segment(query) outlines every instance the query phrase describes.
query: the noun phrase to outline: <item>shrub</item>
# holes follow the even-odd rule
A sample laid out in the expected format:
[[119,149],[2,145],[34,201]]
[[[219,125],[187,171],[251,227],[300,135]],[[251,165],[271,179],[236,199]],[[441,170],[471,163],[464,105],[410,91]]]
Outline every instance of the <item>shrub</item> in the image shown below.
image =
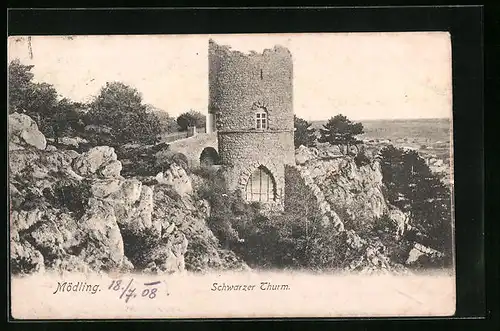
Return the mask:
[[55,207],[65,209],[76,214],[77,219],[84,214],[89,199],[92,195],[90,182],[84,180],[77,182],[65,179],[61,179],[55,183],[52,189],[47,189],[43,192],[48,201]]
[[154,158],[155,170],[156,168],[157,172],[163,171],[169,168],[171,164],[175,163],[181,167],[187,172],[189,172],[189,163],[188,159],[185,155],[181,153],[177,153],[169,150],[165,150],[157,153],[153,156]]
[[18,200],[13,206],[14,209],[27,210],[25,211],[33,210],[39,208],[40,208],[46,205],[46,203],[43,198],[36,194],[32,191],[30,190],[26,190],[26,195],[22,201]]
[[150,251],[159,244],[161,238],[154,230],[153,228],[146,228],[138,232],[133,232],[126,228],[120,227],[120,231],[123,239],[124,247],[124,253],[136,269],[144,269],[150,260]]
[[211,167],[197,167],[191,169],[191,173],[207,180],[208,181],[212,181],[216,178],[218,170],[217,168]]
[[[261,206],[257,203],[249,203],[243,200],[238,192],[229,192],[220,173],[210,168],[193,169],[193,173],[205,179],[196,189],[198,197],[209,201],[211,206],[211,216],[207,221],[208,225],[223,246],[233,251],[252,267],[257,268],[300,268],[317,269],[338,267],[343,260],[343,251],[342,238],[338,236],[332,225],[323,225],[316,203],[308,189],[299,176],[285,188],[288,206],[285,212],[280,214],[264,215],[261,211]],[[286,168],[291,177],[294,173],[294,168]]]
[[96,136],[96,143],[113,146],[120,144],[131,142],[138,142],[146,144],[156,143],[159,134],[161,129],[158,119],[154,113],[148,112],[148,108],[143,102],[141,93],[137,89],[120,82],[108,82],[100,91],[99,95],[89,104],[90,109],[87,118],[87,124],[95,124],[100,127],[105,126],[109,128],[109,132],[104,132]]
[[357,154],[356,155],[354,158],[355,163],[358,168],[363,166],[371,164],[371,160],[370,159],[366,154],[365,152],[361,152]]
[[397,227],[395,223],[390,218],[388,214],[384,214],[380,217],[375,219],[374,223],[373,224],[373,230],[378,232],[382,232],[390,234],[395,234]]
[[171,159],[171,163],[175,163],[184,169],[186,172],[189,171],[189,162],[187,156],[182,153],[176,153],[174,154],[173,154]]

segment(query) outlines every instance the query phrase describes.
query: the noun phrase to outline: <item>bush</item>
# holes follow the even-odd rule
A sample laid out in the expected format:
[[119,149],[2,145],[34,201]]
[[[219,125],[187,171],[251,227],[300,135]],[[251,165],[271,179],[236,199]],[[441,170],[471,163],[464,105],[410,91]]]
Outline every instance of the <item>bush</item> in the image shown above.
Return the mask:
[[119,144],[134,142],[139,142],[145,144],[152,144],[157,142],[161,129],[158,119],[154,113],[148,112],[148,108],[143,102],[141,93],[137,89],[120,82],[108,82],[100,91],[99,95],[91,102],[89,111],[86,117],[87,124],[102,127],[104,126],[110,129],[108,134],[103,132],[96,136],[96,143],[103,145],[115,146]]
[[171,159],[171,163],[175,163],[181,167],[187,172],[189,171],[189,162],[187,156],[182,153],[176,153],[174,154],[173,154]]
[[397,228],[396,224],[392,221],[388,215],[389,214],[383,214],[382,216],[376,219],[375,220],[373,224],[373,230],[378,232],[382,232],[390,234],[395,234],[397,229]]
[[[217,168],[209,167],[200,167],[202,166],[194,168],[191,169],[191,173],[207,180],[208,181],[212,182],[211,181],[215,180],[218,175],[218,170]],[[222,177],[219,178],[222,179]]]
[[155,176],[158,172],[162,171],[156,163],[156,159],[154,151],[152,148],[145,148],[144,146],[140,146],[136,148],[124,148],[123,146],[115,149],[118,158],[122,163],[122,169],[121,173],[123,177],[134,176]]
[[[256,268],[297,268],[318,269],[339,267],[343,260],[344,246],[333,225],[323,225],[317,206],[304,183],[300,184],[300,180],[284,188],[291,208],[285,208],[286,212],[281,214],[265,215],[261,212],[261,206],[257,203],[248,203],[241,198],[239,192],[229,192],[220,173],[210,168],[193,169],[193,173],[205,179],[196,189],[198,197],[209,201],[211,206],[211,215],[207,222],[209,227],[224,247],[233,251],[239,256],[250,266]],[[287,172],[293,176],[293,168],[288,168]],[[297,205],[293,206],[293,201],[297,201]]]
[[85,212],[89,199],[92,195],[91,186],[88,181],[84,180],[77,182],[65,179],[61,179],[55,183],[52,189],[45,189],[43,193],[47,199],[54,207],[68,210],[70,212],[74,213],[77,218],[81,217]]
[[158,172],[163,171],[169,168],[171,164],[175,163],[181,167],[187,172],[190,171],[188,158],[183,153],[179,153],[173,152],[169,150],[166,150],[159,152],[154,155],[154,160],[155,168]]
[[146,228],[138,232],[132,232],[128,229],[120,225],[120,231],[123,239],[124,247],[124,254],[137,269],[145,269],[150,260],[150,256],[151,250],[157,246],[162,238],[155,232],[153,228]]
[[370,159],[366,154],[365,152],[361,152],[357,154],[356,155],[354,158],[355,164],[356,164],[358,168],[363,166],[371,164],[371,160]]

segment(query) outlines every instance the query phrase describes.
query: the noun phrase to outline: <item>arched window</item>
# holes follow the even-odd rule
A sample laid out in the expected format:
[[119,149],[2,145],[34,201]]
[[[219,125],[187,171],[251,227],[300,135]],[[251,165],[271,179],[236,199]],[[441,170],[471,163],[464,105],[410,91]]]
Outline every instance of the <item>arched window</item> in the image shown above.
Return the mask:
[[259,166],[251,175],[247,183],[245,191],[247,201],[269,202],[275,200],[275,185],[274,180],[271,173],[263,166]]
[[268,123],[267,112],[259,110],[259,111],[256,112],[256,129],[260,130],[267,129],[268,127]]

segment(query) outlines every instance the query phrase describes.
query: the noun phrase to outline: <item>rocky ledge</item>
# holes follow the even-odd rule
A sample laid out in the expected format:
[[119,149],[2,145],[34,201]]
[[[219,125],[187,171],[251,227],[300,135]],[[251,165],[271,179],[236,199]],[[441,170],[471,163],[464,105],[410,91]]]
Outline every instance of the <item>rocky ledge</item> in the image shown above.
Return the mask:
[[14,113],[9,116],[10,141],[9,166],[11,211],[10,216],[11,262],[12,272],[18,274],[41,272],[48,270],[62,271],[95,272],[123,271],[166,273],[181,272],[185,270],[234,269],[249,268],[232,253],[219,248],[218,241],[206,225],[208,210],[206,201],[196,199],[192,194],[191,180],[182,167],[175,164],[154,178],[124,178],[121,174],[122,165],[113,148],[106,146],[95,147],[84,153],[68,150],[60,150],[48,144],[34,121],[26,115]]

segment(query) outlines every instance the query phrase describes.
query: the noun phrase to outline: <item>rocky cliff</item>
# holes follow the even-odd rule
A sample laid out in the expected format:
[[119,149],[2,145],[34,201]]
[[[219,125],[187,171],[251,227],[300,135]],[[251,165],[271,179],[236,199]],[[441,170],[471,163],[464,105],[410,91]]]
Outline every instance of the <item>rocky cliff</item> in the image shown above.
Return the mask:
[[[377,221],[386,216],[392,224],[395,230],[390,239],[391,244],[396,243],[407,225],[407,219],[403,213],[386,202],[383,191],[382,175],[380,166],[375,157],[359,165],[353,157],[343,155],[333,148],[307,148],[301,145],[296,151],[296,165],[293,170],[289,169],[288,173],[297,172],[305,185],[314,196],[324,224],[333,224],[339,235],[343,237],[347,247],[346,258],[349,262],[344,269],[371,272],[385,270],[390,271],[406,272],[404,268],[400,263],[391,261],[391,248],[385,246],[380,234],[374,228]],[[402,247],[406,251],[412,248]]]
[[353,157],[339,154],[334,151],[322,152],[315,148],[307,148],[301,145],[296,151],[296,167],[317,197],[320,208],[337,225],[339,230],[356,228],[357,222],[368,222],[387,214],[391,217],[397,225],[403,221],[403,217],[396,208],[389,206],[384,196],[381,170],[380,165],[376,159],[369,160],[364,164],[357,164]]
[[196,270],[246,268],[245,264],[232,253],[219,248],[218,241],[205,224],[208,210],[207,202],[193,198],[191,181],[184,169],[175,164],[154,178],[124,178],[121,174],[122,165],[111,146],[97,146],[82,154],[72,150],[60,150],[48,144],[32,119],[25,115],[16,113],[9,116],[9,171],[11,211],[10,215],[11,259],[12,272],[19,274],[48,270],[65,271],[124,271],[169,273]]

